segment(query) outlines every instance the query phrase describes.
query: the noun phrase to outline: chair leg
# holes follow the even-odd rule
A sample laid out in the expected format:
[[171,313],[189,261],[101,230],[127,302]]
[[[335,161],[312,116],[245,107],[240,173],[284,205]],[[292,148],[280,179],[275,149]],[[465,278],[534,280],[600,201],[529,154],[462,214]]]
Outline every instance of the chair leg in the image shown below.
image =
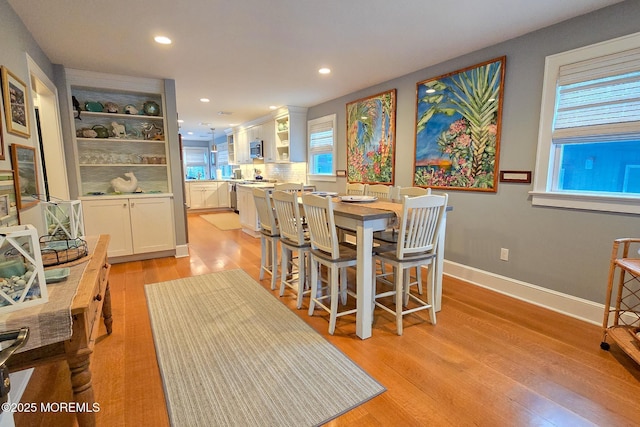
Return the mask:
[[306,265],[305,255],[303,251],[298,251],[298,276],[297,305],[297,309],[300,309],[302,306],[303,297],[305,289],[306,277],[307,273],[305,269]]
[[344,268],[340,269],[339,278],[340,276],[340,297],[342,305],[346,305],[347,301],[347,270],[345,266]]
[[398,266],[395,270],[395,281],[396,287],[395,291],[396,317],[397,334],[402,336],[403,332],[403,294],[404,270]]
[[336,324],[338,303],[338,284],[339,280],[338,273],[338,268],[332,265],[330,269],[330,293],[331,297],[330,306],[330,313],[329,332],[330,336],[334,334]]
[[289,256],[291,253],[291,251],[283,245],[281,245],[281,265],[280,290],[279,295],[281,298],[284,294],[285,289],[288,278],[288,272]]
[[309,316],[313,316],[315,305],[315,298],[317,298],[318,278],[318,265],[317,261],[310,256],[311,259],[310,264],[311,265],[310,272],[311,280],[310,278],[311,284],[311,292],[308,313]]
[[266,239],[262,236],[260,237],[261,241],[261,264],[260,269],[259,280],[263,280],[264,278],[264,274],[266,266]]
[[433,267],[433,263],[429,266],[427,290],[428,294],[428,303],[430,306],[428,309],[429,314],[432,325],[436,325],[436,313],[434,304],[435,298],[435,290],[433,285],[435,280],[435,270]]
[[278,276],[278,264],[277,255],[278,257],[277,248],[277,241],[274,239],[272,239],[270,247],[271,262],[270,260],[272,277],[271,280],[271,290],[275,290]]

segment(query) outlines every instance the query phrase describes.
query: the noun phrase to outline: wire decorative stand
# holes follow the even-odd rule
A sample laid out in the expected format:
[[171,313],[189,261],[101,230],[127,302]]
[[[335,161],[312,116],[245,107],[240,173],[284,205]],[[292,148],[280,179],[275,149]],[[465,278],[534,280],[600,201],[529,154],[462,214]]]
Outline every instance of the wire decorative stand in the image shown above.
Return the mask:
[[80,238],[70,239],[60,239],[60,235],[46,235],[39,238],[43,265],[46,267],[70,263],[88,255],[88,247],[86,241]]

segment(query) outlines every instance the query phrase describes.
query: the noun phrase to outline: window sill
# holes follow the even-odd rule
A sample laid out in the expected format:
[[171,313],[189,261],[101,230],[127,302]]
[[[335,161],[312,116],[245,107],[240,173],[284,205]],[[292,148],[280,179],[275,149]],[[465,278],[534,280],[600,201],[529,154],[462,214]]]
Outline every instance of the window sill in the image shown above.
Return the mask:
[[532,204],[535,206],[544,206],[586,210],[623,213],[640,214],[640,200],[638,197],[614,195],[604,195],[589,193],[567,193],[530,191],[529,193],[532,197]]
[[318,175],[308,174],[307,176],[307,180],[310,181],[316,181],[333,182],[337,182],[337,177],[334,175]]

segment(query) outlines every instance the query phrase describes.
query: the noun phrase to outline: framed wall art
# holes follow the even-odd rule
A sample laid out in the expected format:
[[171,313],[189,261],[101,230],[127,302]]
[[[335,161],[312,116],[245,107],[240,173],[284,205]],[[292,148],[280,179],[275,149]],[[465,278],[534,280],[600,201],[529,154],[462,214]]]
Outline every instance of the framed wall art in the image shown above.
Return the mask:
[[2,227],[19,225],[19,220],[14,179],[14,172],[11,170],[0,170],[0,226]]
[[416,129],[415,144],[414,180],[416,186],[436,188],[494,192],[497,191],[500,136],[505,64],[506,57],[501,57],[477,65],[417,83]]
[[350,184],[354,182],[371,183],[394,184],[395,133],[396,125],[396,88],[392,90],[355,101],[347,104],[347,180]]
[[2,79],[2,89],[5,114],[7,131],[14,134],[26,137],[30,137],[28,96],[27,87],[24,82],[17,77],[9,70],[4,65],[1,69]]
[[35,148],[16,144],[10,144],[12,165],[15,172],[15,183],[16,199],[18,210],[32,206],[38,203],[39,188],[37,171],[36,156],[36,152]]

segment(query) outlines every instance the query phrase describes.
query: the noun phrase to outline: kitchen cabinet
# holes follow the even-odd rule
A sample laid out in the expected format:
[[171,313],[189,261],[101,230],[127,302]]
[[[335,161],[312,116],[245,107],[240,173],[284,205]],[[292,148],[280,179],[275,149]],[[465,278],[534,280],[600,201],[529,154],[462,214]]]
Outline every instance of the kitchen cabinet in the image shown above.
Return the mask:
[[283,163],[290,162],[307,162],[306,152],[307,142],[306,136],[307,116],[307,108],[289,106],[276,112],[274,124],[274,149],[275,162],[279,162]]
[[[145,192],[170,193],[170,163],[168,159],[168,134],[164,116],[165,106],[164,80],[131,78],[67,69],[66,74],[71,96],[70,104],[75,105],[71,119],[73,132],[73,148],[79,195],[96,194],[130,193],[139,188]],[[113,183],[115,178],[116,188]]]
[[196,181],[187,183],[187,190],[189,203],[188,205],[190,209],[230,208],[229,197],[229,189],[228,182],[220,181],[206,181],[202,182]]
[[253,196],[253,191],[251,186],[237,185],[237,201],[240,223],[241,223],[242,231],[257,238],[260,233],[260,228],[258,220],[257,213]]
[[234,143],[234,155],[236,164],[251,164],[252,162],[249,153],[249,142],[247,133],[247,129],[240,129],[233,135]]
[[111,238],[108,253],[109,257],[117,257],[165,251],[175,250],[175,234],[173,225],[173,197],[165,196],[138,196],[126,198],[107,196],[103,197],[82,198],[85,229],[86,235],[110,234]]

